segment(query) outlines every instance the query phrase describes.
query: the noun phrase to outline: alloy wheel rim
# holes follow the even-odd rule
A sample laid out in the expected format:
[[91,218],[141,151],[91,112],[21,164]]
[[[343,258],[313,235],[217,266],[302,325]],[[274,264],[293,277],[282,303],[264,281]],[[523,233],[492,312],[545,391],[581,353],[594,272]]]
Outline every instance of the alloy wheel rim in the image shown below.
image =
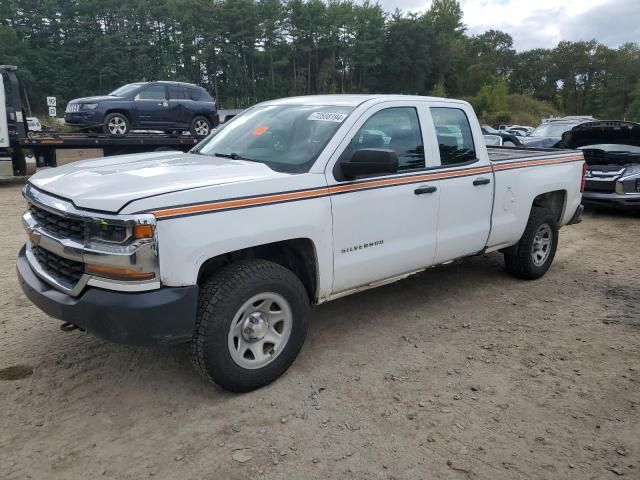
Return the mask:
[[198,120],[195,125],[195,131],[198,136],[206,136],[209,132],[209,126],[207,122],[203,120]]
[[543,224],[537,230],[533,241],[532,252],[532,260],[535,266],[542,266],[548,259],[551,251],[553,236],[552,230],[548,224]]
[[242,305],[233,318],[228,335],[228,348],[232,359],[239,366],[246,369],[256,369],[264,367],[274,361],[282,352],[286,346],[291,334],[293,319],[291,307],[284,297],[274,292],[265,292],[253,296]]
[[116,134],[125,134],[127,129],[125,120],[120,117],[114,117],[109,121],[108,128],[110,133],[115,135]]

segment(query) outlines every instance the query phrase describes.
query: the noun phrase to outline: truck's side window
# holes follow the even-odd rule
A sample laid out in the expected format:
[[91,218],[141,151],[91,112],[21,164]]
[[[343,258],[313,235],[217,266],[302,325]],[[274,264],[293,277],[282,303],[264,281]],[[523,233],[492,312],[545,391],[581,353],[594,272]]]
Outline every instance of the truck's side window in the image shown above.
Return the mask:
[[399,171],[421,168],[425,167],[424,149],[419,121],[416,109],[412,107],[394,107],[379,111],[371,116],[360,129],[351,141],[351,152],[367,148],[374,148],[391,149],[396,151],[399,163]]
[[431,107],[431,112],[436,131],[442,165],[454,165],[471,161],[477,158],[470,125],[467,116],[463,110],[457,108],[439,107]]

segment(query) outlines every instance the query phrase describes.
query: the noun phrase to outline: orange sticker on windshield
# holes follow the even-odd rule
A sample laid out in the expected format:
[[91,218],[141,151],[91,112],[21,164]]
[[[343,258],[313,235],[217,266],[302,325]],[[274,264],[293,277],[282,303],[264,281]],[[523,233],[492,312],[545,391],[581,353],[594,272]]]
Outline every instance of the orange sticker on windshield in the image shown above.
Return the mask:
[[255,136],[259,136],[262,135],[268,131],[270,127],[266,126],[261,126],[257,128],[251,133]]

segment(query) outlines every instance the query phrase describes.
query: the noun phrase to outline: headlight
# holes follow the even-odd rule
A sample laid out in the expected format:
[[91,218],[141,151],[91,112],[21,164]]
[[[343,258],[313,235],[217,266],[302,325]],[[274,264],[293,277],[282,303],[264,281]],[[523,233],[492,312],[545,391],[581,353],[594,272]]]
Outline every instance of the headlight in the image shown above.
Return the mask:
[[116,244],[122,244],[131,238],[132,226],[130,223],[118,222],[111,222],[103,220],[97,220],[88,223],[88,238],[90,242],[98,242]]
[[131,240],[138,240],[153,239],[155,232],[155,226],[148,223],[140,223],[133,221],[117,221],[97,219],[88,223],[88,238],[89,242],[105,243],[122,245],[127,243]]
[[93,110],[97,108],[99,104],[97,103],[91,103],[87,104],[82,104],[82,109],[85,110]]
[[633,165],[631,166],[626,168],[624,172],[624,176],[629,176],[633,175],[640,174],[640,165]]

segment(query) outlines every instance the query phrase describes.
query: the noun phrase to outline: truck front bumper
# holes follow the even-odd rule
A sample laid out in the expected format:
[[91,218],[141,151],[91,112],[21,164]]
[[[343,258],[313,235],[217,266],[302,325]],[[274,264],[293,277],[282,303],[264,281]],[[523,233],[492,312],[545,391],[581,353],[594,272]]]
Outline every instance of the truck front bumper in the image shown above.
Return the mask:
[[150,291],[127,293],[89,287],[79,296],[73,297],[55,289],[40,279],[30,268],[23,245],[17,260],[17,273],[22,290],[29,299],[44,312],[50,316],[77,326],[100,337],[113,342],[139,345],[184,343],[192,337],[195,324],[198,294],[198,286],[178,287],[166,287]]

